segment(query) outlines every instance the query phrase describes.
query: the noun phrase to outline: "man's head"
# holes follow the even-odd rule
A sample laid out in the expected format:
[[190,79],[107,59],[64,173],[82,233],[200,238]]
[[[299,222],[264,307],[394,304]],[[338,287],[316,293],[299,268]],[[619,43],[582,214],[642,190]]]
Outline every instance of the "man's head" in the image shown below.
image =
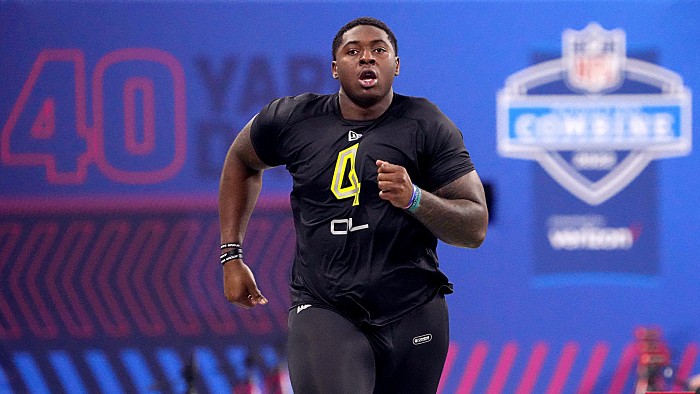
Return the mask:
[[399,74],[399,59],[396,53],[397,44],[395,36],[385,23],[373,18],[363,17],[354,20],[348,23],[339,30],[333,42],[333,52],[332,73],[334,78],[339,80],[341,99],[346,96],[356,105],[363,108],[369,108],[384,105],[388,106],[393,96],[392,88],[394,77]]
[[341,44],[344,35],[348,30],[361,25],[373,26],[385,31],[393,47],[394,53],[398,57],[398,49],[397,40],[391,29],[382,21],[371,17],[361,17],[353,20],[341,27],[334,38],[332,45],[332,59],[336,61],[337,51]]

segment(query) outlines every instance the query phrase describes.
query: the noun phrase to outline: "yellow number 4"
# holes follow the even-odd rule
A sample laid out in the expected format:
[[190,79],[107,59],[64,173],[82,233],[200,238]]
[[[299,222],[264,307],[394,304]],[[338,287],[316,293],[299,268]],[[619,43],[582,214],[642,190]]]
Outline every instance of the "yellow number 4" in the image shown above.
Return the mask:
[[[344,199],[354,197],[353,206],[359,205],[360,184],[355,169],[355,158],[359,144],[356,144],[339,152],[335,167],[331,188],[331,190],[337,199]],[[348,186],[343,187],[346,174],[349,182]],[[349,164],[349,172],[347,169]]]

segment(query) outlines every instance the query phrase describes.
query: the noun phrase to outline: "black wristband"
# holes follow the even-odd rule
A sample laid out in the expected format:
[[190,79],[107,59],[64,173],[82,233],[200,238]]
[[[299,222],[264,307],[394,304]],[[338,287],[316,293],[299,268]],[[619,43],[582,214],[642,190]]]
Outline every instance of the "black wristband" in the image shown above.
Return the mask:
[[229,248],[231,249],[222,253],[220,256],[220,261],[223,266],[228,262],[235,259],[243,259],[243,251],[240,243],[234,242],[227,242],[221,244],[221,250]]
[[239,249],[234,252],[235,251],[230,251],[225,253],[221,255],[221,264],[222,266],[226,264],[228,262],[235,259],[242,259],[243,257],[242,251]]

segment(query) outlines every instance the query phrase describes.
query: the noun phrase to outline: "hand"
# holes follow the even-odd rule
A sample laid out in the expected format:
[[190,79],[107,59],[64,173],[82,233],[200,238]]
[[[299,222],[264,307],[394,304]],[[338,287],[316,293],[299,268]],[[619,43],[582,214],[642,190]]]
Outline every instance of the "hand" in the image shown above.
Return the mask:
[[377,176],[379,192],[379,197],[384,200],[389,201],[393,206],[404,209],[407,206],[413,193],[413,184],[405,168],[401,166],[392,164],[381,160],[376,161],[378,175]]
[[245,308],[251,308],[257,305],[264,305],[269,302],[261,293],[257,286],[252,272],[246,264],[240,259],[236,259],[228,262],[224,265],[224,292],[227,300],[232,303],[236,304]]

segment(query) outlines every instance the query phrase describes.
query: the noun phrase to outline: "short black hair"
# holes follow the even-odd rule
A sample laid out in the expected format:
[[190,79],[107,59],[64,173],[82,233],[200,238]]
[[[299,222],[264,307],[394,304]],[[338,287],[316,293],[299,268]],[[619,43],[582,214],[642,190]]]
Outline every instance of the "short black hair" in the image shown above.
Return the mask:
[[376,27],[386,32],[394,49],[396,55],[398,56],[398,49],[397,40],[391,29],[383,21],[370,17],[359,17],[349,22],[340,29],[335,36],[332,45],[332,59],[336,61],[336,53],[341,44],[343,35],[352,28],[363,25],[367,25]]

